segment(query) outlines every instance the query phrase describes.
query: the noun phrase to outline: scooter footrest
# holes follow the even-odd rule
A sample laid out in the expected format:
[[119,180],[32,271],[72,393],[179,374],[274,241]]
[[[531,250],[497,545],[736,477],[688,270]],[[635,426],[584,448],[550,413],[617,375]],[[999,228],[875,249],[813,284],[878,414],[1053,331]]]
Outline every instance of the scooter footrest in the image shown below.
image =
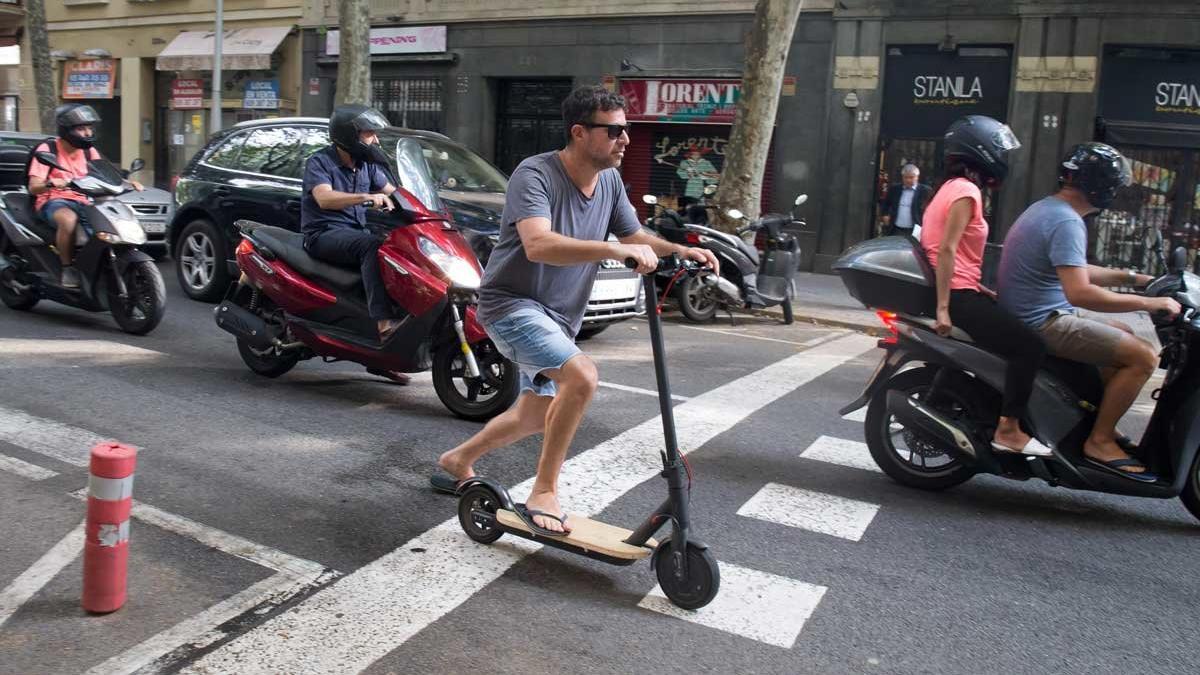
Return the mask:
[[[623,541],[633,535],[632,531],[574,514],[568,514],[567,525],[573,529],[567,536],[552,538],[557,541],[585,551],[595,552],[610,557],[631,560],[636,560],[649,556],[659,544],[652,538],[642,546],[633,546]],[[509,510],[501,509],[496,512],[496,519],[504,528],[532,534],[519,515]],[[550,539],[536,534],[537,540]]]

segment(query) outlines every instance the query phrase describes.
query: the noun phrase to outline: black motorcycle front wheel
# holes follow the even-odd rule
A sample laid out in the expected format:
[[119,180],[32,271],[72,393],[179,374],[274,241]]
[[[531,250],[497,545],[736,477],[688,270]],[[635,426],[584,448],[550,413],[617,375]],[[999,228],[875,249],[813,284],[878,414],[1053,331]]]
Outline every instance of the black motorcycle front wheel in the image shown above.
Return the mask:
[[944,448],[937,440],[905,427],[888,412],[886,402],[888,391],[895,390],[924,402],[951,419],[986,419],[985,414],[979,410],[980,404],[969,388],[973,385],[964,378],[946,377],[946,383],[931,398],[930,393],[936,370],[930,366],[902,372],[892,377],[872,398],[868,408],[864,428],[867,444],[873,459],[883,472],[905,486],[934,491],[947,489],[966,481],[974,475],[974,470]]
[[489,339],[471,347],[480,370],[480,377],[472,378],[467,371],[466,359],[457,341],[445,343],[436,350],[433,357],[432,376],[435,392],[446,407],[457,416],[472,421],[484,422],[507,410],[517,398],[519,385],[518,372],[514,364],[502,356]]
[[120,297],[115,283],[108,283],[106,291],[109,308],[115,321],[122,330],[130,334],[143,335],[153,330],[161,321],[165,313],[166,303],[166,294],[164,281],[157,267],[152,261],[144,260],[128,264],[122,276],[126,292],[125,298]]

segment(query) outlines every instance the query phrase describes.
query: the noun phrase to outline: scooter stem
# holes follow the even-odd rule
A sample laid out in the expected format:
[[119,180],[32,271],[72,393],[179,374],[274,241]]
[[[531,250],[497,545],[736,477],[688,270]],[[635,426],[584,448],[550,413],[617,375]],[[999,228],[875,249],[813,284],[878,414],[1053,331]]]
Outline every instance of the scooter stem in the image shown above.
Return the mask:
[[[670,387],[667,370],[665,350],[658,307],[656,303],[648,303],[647,308],[658,393],[666,449],[665,454],[665,465],[669,467],[679,459],[675,424],[671,402]],[[654,275],[644,275],[643,279],[646,297],[655,298]]]

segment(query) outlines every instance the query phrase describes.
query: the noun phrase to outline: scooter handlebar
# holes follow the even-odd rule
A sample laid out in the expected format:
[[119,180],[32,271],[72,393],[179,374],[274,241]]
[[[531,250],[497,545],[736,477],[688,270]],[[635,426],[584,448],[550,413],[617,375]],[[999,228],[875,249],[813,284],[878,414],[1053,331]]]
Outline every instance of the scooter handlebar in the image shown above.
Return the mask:
[[[659,258],[655,273],[672,272],[683,270],[693,274],[705,269],[696,261],[688,259],[681,259],[676,253],[669,256]],[[638,269],[638,264],[634,258],[630,257],[624,260],[624,265],[629,269]]]

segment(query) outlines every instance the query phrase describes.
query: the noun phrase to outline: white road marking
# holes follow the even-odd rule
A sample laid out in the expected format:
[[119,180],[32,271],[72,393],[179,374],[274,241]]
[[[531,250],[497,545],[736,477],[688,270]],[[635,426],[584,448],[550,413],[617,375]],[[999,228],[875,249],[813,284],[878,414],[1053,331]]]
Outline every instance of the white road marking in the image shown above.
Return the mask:
[[166,355],[161,352],[111,341],[79,339],[28,339],[0,338],[0,353],[7,357],[12,356],[55,356],[70,357],[75,356],[102,357],[127,357],[158,358]]
[[[132,508],[132,516],[142,521],[168,531],[187,537],[212,548],[278,572],[285,573],[295,578],[309,578],[319,576],[327,569],[318,563],[285,553],[277,549],[250,541],[246,539],[134,500]],[[86,488],[70,493],[78,499],[87,500]]]
[[854,541],[859,541],[879,510],[879,505],[776,483],[768,483],[737,511],[738,515],[830,535]]
[[[646,389],[602,381],[598,383],[599,386],[629,393],[633,393],[658,398],[658,391]],[[686,397],[672,394],[671,399],[682,402],[690,400],[690,397]]]
[[811,347],[826,341],[834,337],[840,337],[850,331],[840,329],[834,329],[819,337],[804,341],[798,341],[754,335],[736,331],[683,324],[671,324],[675,327],[698,331],[715,333],[749,339],[779,343],[805,347]]
[[696,611],[683,610],[670,603],[657,585],[639,604],[640,607],[786,649],[793,647],[805,623],[815,610],[827,589],[776,575],[720,562],[720,591],[712,603]]
[[7,455],[0,454],[0,469],[33,480],[42,480],[59,475],[57,472],[24,461]]
[[126,675],[134,673],[153,663],[150,672],[159,672],[167,669],[177,652],[202,649],[226,637],[227,633],[219,628],[223,624],[252,610],[262,614],[290,600],[311,587],[324,585],[339,575],[335,571],[315,578],[298,578],[286,573],[277,573],[129,649],[86,671],[85,675]]
[[820,461],[848,467],[877,472],[882,472],[871,456],[867,445],[862,442],[826,436],[821,436],[799,455],[803,458]]
[[0,440],[19,447],[77,466],[86,467],[89,463],[91,449],[96,443],[109,442],[114,439],[101,437],[89,431],[51,420],[30,415],[19,410],[0,407]]
[[82,522],[69,533],[29,568],[0,592],[0,625],[2,625],[26,602],[61,571],[79,556],[84,546],[84,535],[86,522]]
[[[541,547],[521,539],[505,538],[490,547],[473,543],[461,531],[456,518],[451,518],[342,579],[291,609],[219,648],[189,666],[184,672],[208,673],[353,672],[363,670],[504,574],[512,565]],[[678,405],[675,409],[681,452],[693,451],[762,408],[875,346],[875,339],[854,334],[795,355]],[[559,480],[567,511],[589,515],[599,512],[634,487],[660,473],[659,451],[662,445],[661,422],[657,416],[567,461]],[[512,489],[512,497],[519,501],[529,492],[532,478]]]
[[855,422],[864,423],[866,419],[867,407],[863,407],[842,416],[843,419]]

